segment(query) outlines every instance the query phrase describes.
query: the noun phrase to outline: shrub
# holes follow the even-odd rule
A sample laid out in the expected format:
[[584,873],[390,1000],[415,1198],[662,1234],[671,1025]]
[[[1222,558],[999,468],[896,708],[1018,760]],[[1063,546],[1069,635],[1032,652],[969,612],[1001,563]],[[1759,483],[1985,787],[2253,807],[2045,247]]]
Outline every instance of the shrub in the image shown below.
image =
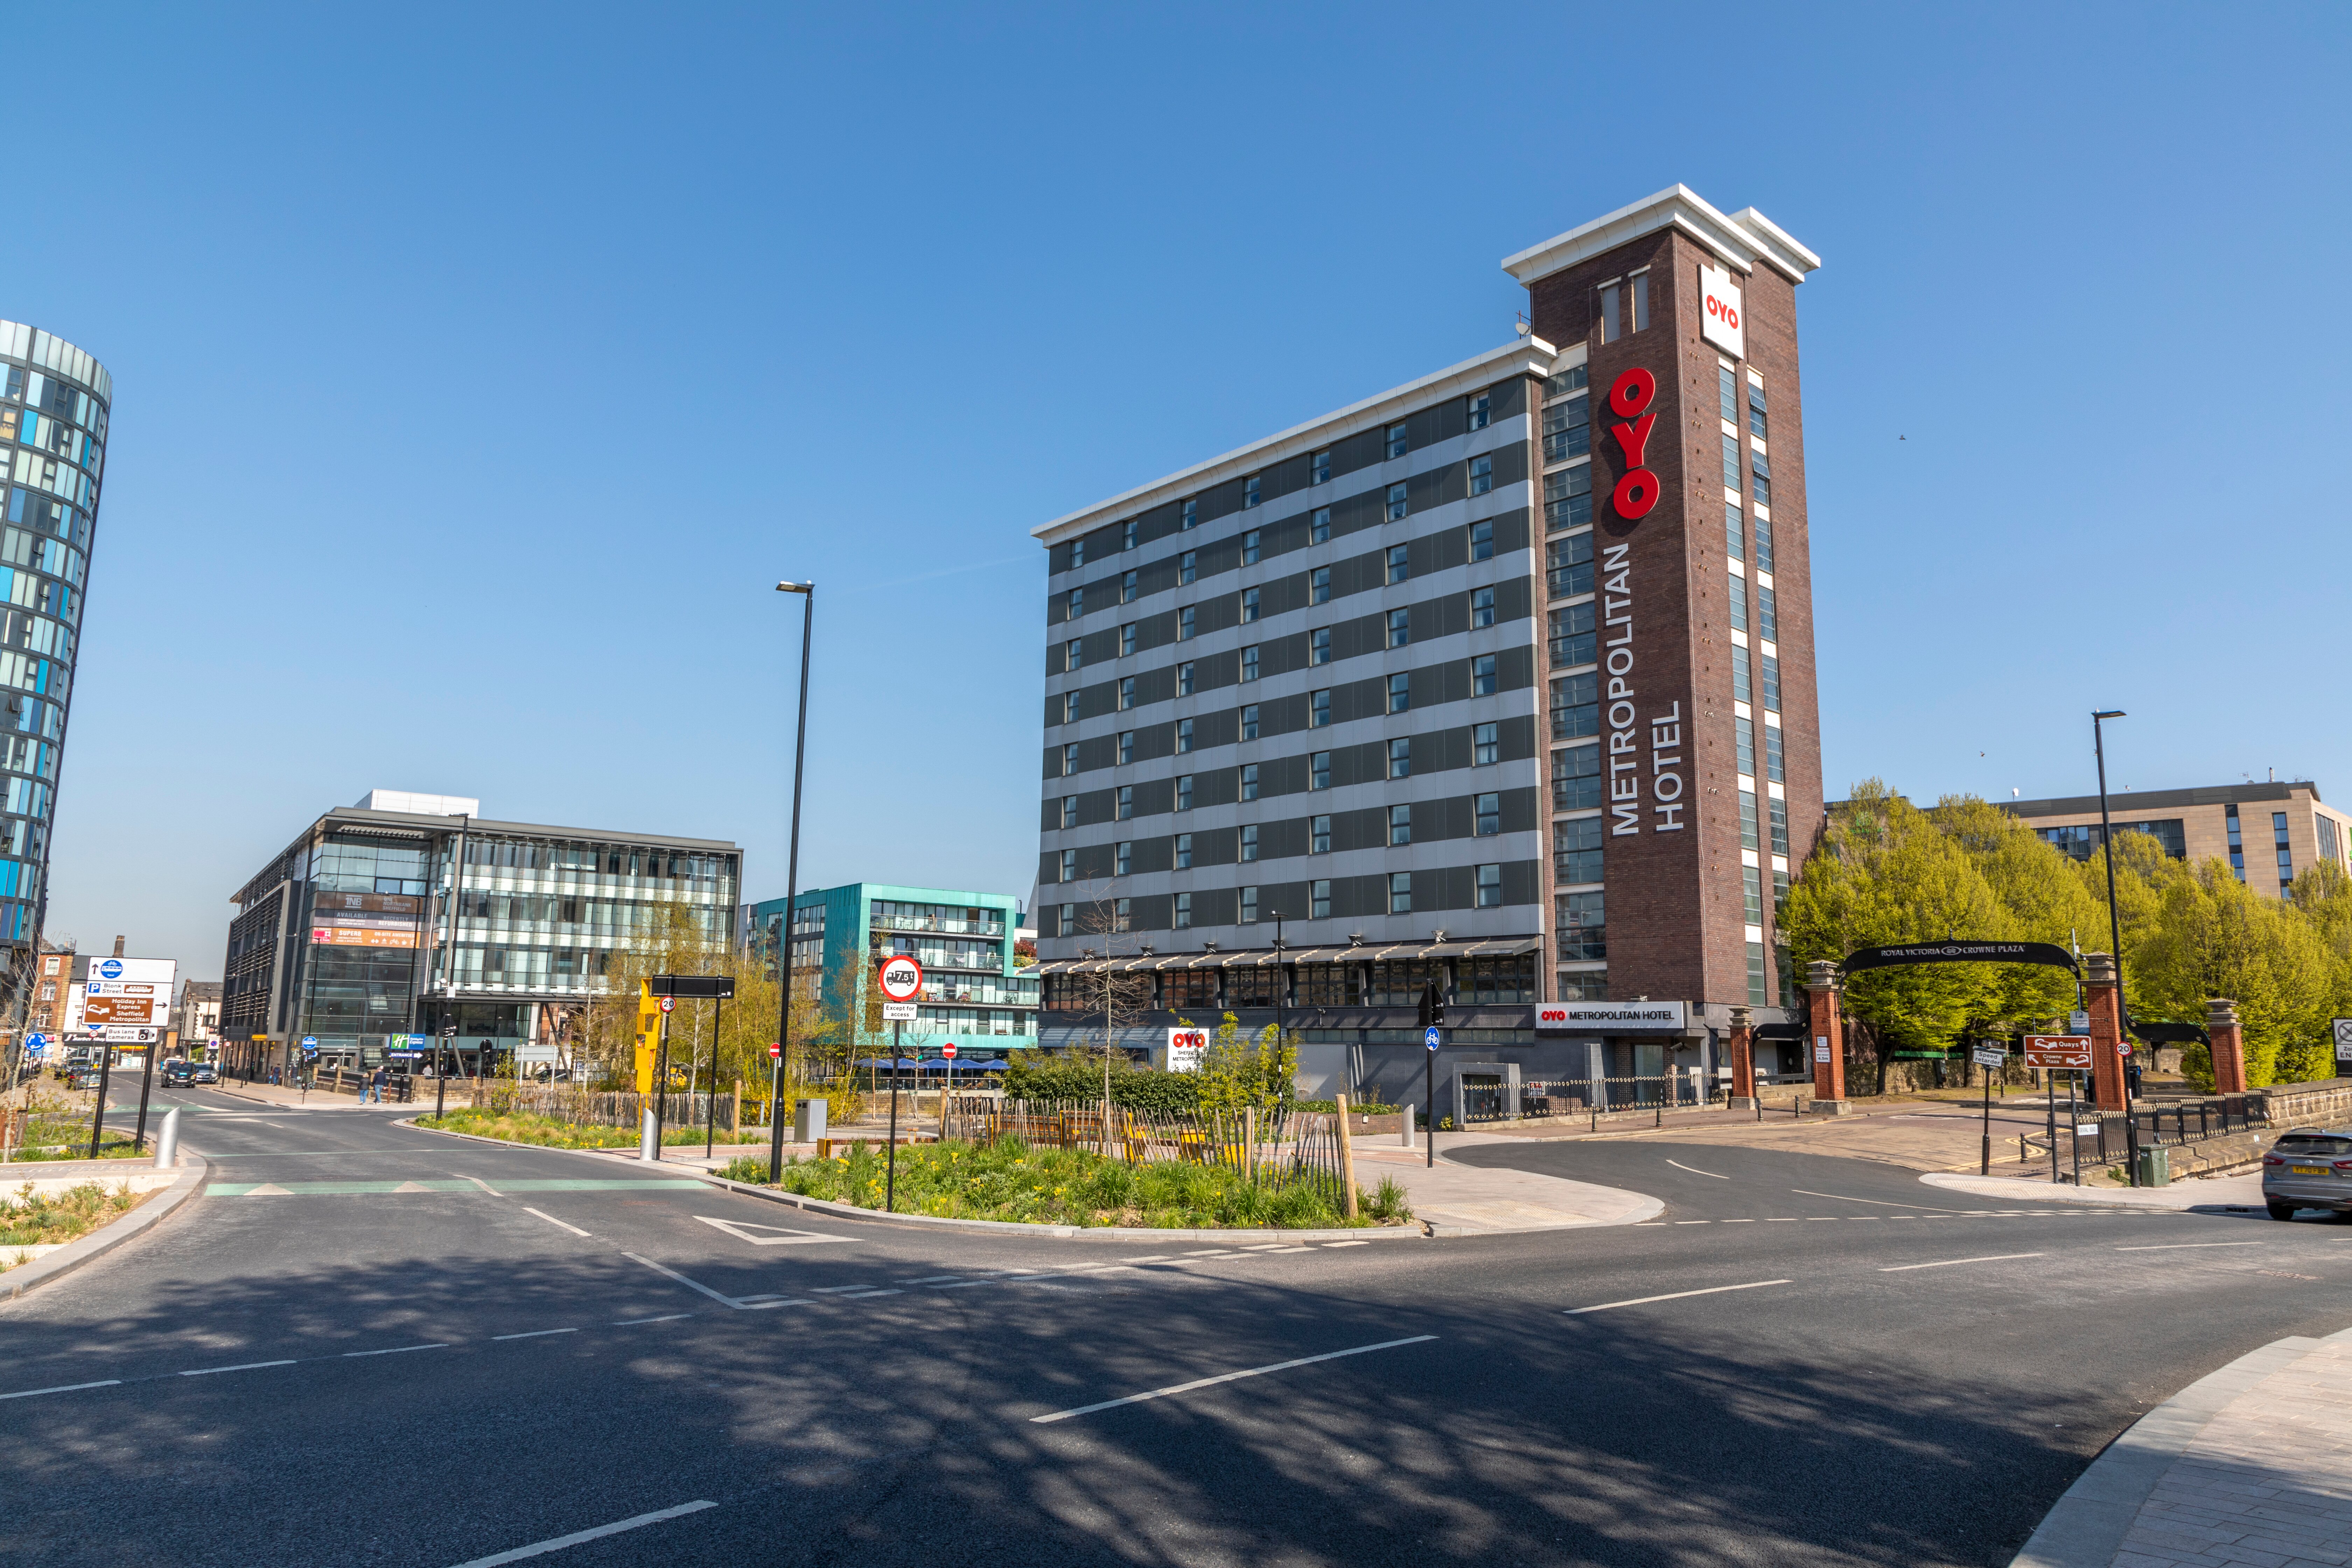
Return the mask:
[[[1101,1062],[1072,1058],[1048,1058],[1034,1063],[1016,1058],[1003,1077],[1003,1090],[1008,1100],[1098,1101],[1103,1096],[1104,1076]],[[1110,1074],[1110,1097],[1114,1104],[1131,1110],[1165,1113],[1187,1113],[1198,1106],[1199,1086],[1194,1075],[1139,1069],[1129,1064],[1114,1061]]]

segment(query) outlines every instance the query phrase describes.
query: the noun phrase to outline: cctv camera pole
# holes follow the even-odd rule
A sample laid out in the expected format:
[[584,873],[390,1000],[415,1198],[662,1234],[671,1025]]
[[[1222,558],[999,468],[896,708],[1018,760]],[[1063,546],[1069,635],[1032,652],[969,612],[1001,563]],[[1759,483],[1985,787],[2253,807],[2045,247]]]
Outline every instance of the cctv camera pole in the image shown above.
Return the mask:
[[134,1138],[134,1147],[144,1149],[144,1131],[148,1118],[150,1096],[154,1070],[154,1058],[162,1047],[161,1030],[153,1031],[159,1037],[150,1046],[146,1055],[146,1066],[142,1077],[140,1104]]
[[783,1123],[780,1092],[790,1078],[783,1068],[790,1047],[790,1010],[793,981],[792,936],[797,886],[797,868],[814,604],[814,581],[800,584],[778,583],[776,591],[803,595],[804,615],[789,843],[787,897],[778,935],[777,962],[779,970],[780,1010],[777,1035],[778,1055],[769,1110],[772,1127],[769,1180],[775,1182],[782,1162]]

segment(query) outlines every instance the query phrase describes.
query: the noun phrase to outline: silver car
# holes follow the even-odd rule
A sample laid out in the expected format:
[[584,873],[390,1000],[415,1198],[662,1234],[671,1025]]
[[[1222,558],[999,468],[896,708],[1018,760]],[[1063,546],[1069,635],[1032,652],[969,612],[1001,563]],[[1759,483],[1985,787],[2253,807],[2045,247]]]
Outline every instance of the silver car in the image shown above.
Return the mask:
[[2274,1220],[2290,1220],[2298,1209],[2320,1209],[2340,1214],[2352,1213],[2352,1130],[2295,1129],[2282,1135],[2263,1160],[2262,1184],[2267,1213]]

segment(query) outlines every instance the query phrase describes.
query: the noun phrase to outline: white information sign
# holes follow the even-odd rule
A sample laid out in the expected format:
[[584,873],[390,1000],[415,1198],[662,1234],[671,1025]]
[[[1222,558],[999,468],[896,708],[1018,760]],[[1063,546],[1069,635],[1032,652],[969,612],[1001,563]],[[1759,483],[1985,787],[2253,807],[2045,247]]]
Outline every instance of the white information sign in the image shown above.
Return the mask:
[[1208,1034],[1204,1030],[1190,1028],[1170,1028],[1168,1032],[1168,1056],[1166,1070],[1172,1072],[1197,1072],[1202,1064],[1208,1046]]
[[1742,295],[1728,271],[1700,264],[1699,279],[1702,300],[1701,324],[1704,338],[1734,359],[1744,358],[1744,325],[1742,316]]
[[2332,1020],[2336,1058],[2339,1062],[2352,1059],[2352,1018],[2338,1017]]
[[1832,1059],[1829,1043],[1826,1037],[1816,1036],[1814,1046],[1814,1059],[1816,1063],[1828,1064]]
[[2002,1067],[2006,1060],[2006,1053],[2001,1047],[1979,1046],[1972,1050],[1972,1058],[1977,1065],[1995,1068]]
[[916,1021],[919,1013],[918,1005],[912,1002],[886,1002],[882,1005],[882,1016],[885,1022],[896,1022]]

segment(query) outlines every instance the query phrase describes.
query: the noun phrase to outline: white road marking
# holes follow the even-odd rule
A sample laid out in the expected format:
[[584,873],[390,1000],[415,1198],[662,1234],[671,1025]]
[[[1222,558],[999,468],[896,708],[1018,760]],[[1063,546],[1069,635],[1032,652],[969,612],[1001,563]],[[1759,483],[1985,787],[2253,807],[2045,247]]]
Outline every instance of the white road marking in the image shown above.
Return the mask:
[[2115,1250],[2130,1251],[2182,1249],[2265,1245],[2259,1241],[2240,1241],[2195,1244],[2167,1244],[2119,1247]]
[[1896,1203],[1885,1200],[1874,1200],[1800,1189],[1790,1189],[1794,1193],[1803,1195],[1822,1196],[1843,1201],[1868,1204],[1876,1205],[1927,1210],[1940,1214],[1984,1213],[1989,1211],[1955,1211],[1933,1205]]
[[457,1568],[488,1568],[562,1550],[593,1540],[659,1522],[718,1506],[714,1501],[704,1500],[639,1515],[614,1522],[459,1563]]
[[634,1320],[619,1321],[610,1326],[635,1326],[645,1324],[684,1320],[693,1317],[694,1313],[677,1313]]
[[[755,1246],[806,1245],[845,1242],[853,1238],[796,1230],[741,1221],[730,1221],[712,1216],[697,1215],[694,1218]],[[752,1236],[750,1231],[763,1231],[775,1233],[768,1236]]]
[[565,1334],[578,1331],[576,1328],[561,1328],[543,1331],[492,1336],[493,1342]]
[[1727,1224],[1738,1223],[1755,1223],[1754,1218],[1741,1218],[1739,1219],[1727,1219],[1722,1222]]
[[1796,1223],[1795,1216],[1773,1216],[1767,1219],[1766,1223]]
[[108,1386],[118,1385],[122,1380],[110,1379],[92,1382],[0,1394],[0,1400],[8,1400]]
[[1995,1255],[1945,1260],[1918,1264],[1884,1268],[1879,1270],[1883,1272],[1902,1271],[1953,1266],[1987,1261],[2011,1260],[2044,1257],[2046,1253],[2033,1252],[2024,1254]]
[[1342,1241],[1322,1244],[1327,1247],[1348,1247],[1370,1245],[1369,1241],[1356,1240]]
[[1727,1176],[1717,1173],[1696,1170],[1669,1158],[1667,1163],[1689,1173],[1717,1179],[1730,1179]]
[[451,1173],[452,1176],[471,1182],[488,1194],[497,1196],[505,1196],[482,1179],[461,1173]]
[[447,1342],[435,1342],[374,1350],[342,1352],[344,1358],[374,1356],[440,1348],[448,1348]]
[[189,1376],[206,1375],[295,1364],[295,1360],[284,1359],[250,1363],[242,1363],[227,1366],[182,1371],[177,1375]]
[[541,1218],[567,1230],[579,1237],[589,1237],[589,1233],[535,1208],[524,1205],[523,1211]]
[[739,1303],[735,1300],[691,1279],[677,1272],[635,1253],[624,1252],[624,1256],[652,1268],[668,1278],[730,1308],[737,1308]]
[[1690,1290],[1604,1303],[1568,1310],[1562,1315],[1578,1315],[1602,1310],[1698,1296],[1787,1284],[1792,1281],[1783,1279]]
[[904,1293],[898,1289],[869,1289],[848,1294],[842,1298],[845,1300],[862,1300]]
[[1704,1225],[1711,1222],[1707,1220],[1694,1220],[1690,1221],[1673,1222],[1677,1225]]
[[1317,1363],[1435,1340],[1438,1336],[1426,1334],[1315,1355],[1211,1376],[1100,1403],[1029,1418],[1033,1424],[1049,1424],[1111,1408],[1161,1398],[1236,1380],[1265,1374]]
[[872,1288],[866,1285],[845,1285],[834,1287],[812,1288],[813,1294],[829,1294],[862,1291]]
[[1181,1256],[1192,1258],[1226,1256],[1232,1249],[1220,1248],[1202,1251],[1187,1252]]
[[919,1279],[902,1280],[900,1284],[908,1286],[935,1285],[959,1279],[964,1277],[959,1276],[937,1276]]
[[1135,1264],[1171,1261],[1180,1255],[1144,1255],[1120,1260],[1129,1264]]

